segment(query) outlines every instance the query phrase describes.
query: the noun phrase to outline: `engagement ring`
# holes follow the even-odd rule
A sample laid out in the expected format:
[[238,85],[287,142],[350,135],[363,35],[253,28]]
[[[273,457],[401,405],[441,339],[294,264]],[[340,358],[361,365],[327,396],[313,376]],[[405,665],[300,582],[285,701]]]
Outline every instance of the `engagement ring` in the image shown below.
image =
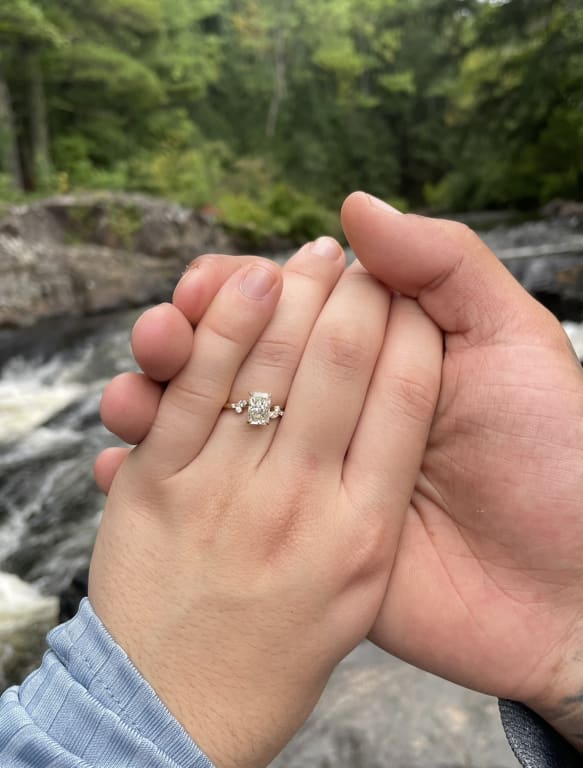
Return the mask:
[[259,392],[251,392],[248,400],[243,400],[233,403],[229,403],[224,406],[225,409],[233,410],[238,414],[242,414],[247,408],[247,423],[256,426],[265,426],[270,424],[271,420],[275,420],[283,416],[285,412],[281,406],[277,405],[272,408],[272,397],[271,393]]

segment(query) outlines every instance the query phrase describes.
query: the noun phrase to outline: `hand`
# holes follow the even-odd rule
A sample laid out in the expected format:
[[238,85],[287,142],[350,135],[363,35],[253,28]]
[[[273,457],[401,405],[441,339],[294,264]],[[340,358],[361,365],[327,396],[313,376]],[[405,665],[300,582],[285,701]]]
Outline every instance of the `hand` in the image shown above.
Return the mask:
[[457,223],[394,214],[358,192],[345,203],[342,219],[347,236],[363,265],[391,288],[416,299],[432,319],[446,332],[446,350],[439,404],[383,606],[371,636],[380,646],[416,665],[471,688],[526,703],[562,732],[577,748],[583,749],[583,480],[583,372],[559,323],[526,293],[476,235]]
[[[244,296],[239,287],[249,265],[229,277],[198,324],[189,360],[156,404],[149,433],[115,474],[91,566],[90,598],[99,616],[173,713],[219,768],[265,766],[298,728],[312,708],[335,664],[367,634],[382,602],[395,548],[422,458],[439,387],[442,352],[442,336],[415,303],[403,298],[391,303],[390,294],[358,265],[344,273],[340,247],[329,240],[323,252],[308,246],[286,265],[284,294],[276,309],[282,279],[274,265],[260,262],[260,272],[271,275],[271,288],[263,298]],[[273,392],[275,403],[286,403],[285,418],[264,428],[249,428],[242,417],[222,410],[223,403],[244,397],[252,386]],[[123,410],[127,377],[109,388],[103,412]],[[175,352],[188,346],[188,329],[184,324],[166,358],[166,372],[175,365]],[[417,380],[429,396],[420,404],[406,382]],[[163,308],[169,327],[177,320],[170,308]],[[100,468],[115,463],[106,457]]]

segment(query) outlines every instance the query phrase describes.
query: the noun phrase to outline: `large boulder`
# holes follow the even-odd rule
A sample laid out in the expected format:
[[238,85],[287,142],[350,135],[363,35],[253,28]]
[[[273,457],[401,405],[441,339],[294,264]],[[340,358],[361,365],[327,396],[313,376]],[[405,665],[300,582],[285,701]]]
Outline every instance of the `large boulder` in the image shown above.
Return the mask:
[[21,327],[33,324],[42,318],[68,314],[84,315],[125,306],[137,306],[167,298],[185,265],[203,252],[233,250],[233,244],[224,232],[211,219],[196,211],[141,195],[111,194],[96,194],[79,196],[63,196],[8,209],[0,218],[0,327]]
[[21,327],[33,324],[42,318],[70,314],[84,315],[124,306],[137,306],[166,298],[179,272],[179,264],[175,261],[157,259],[138,253],[91,245],[70,246],[52,243],[32,243],[19,238],[12,238],[0,235],[0,327]]

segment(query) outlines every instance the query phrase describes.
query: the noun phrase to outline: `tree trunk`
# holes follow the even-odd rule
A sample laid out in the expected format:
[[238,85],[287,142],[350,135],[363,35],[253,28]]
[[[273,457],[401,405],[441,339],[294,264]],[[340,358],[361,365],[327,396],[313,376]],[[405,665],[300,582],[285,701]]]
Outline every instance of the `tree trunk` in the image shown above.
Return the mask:
[[49,185],[52,168],[49,139],[48,122],[44,83],[39,57],[33,54],[29,60],[29,74],[30,78],[29,85],[29,101],[33,165],[35,177],[34,181],[36,189],[43,189]]
[[266,130],[266,136],[270,139],[274,137],[276,130],[281,105],[286,95],[287,84],[286,48],[284,32],[279,28],[275,30],[274,53],[274,88],[267,119]]
[[8,174],[15,189],[19,191],[23,191],[23,178],[19,155],[14,116],[9,88],[0,69],[0,170]]

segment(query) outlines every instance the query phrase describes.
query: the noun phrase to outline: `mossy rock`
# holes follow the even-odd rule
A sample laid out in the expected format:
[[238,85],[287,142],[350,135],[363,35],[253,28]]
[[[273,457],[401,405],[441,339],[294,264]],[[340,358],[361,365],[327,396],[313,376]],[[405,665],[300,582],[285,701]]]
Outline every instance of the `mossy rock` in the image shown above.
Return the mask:
[[143,212],[137,206],[104,199],[93,204],[80,204],[69,207],[66,212],[65,231],[65,239],[68,244],[75,245],[92,243],[118,249],[131,250],[134,244],[136,235],[142,226]]
[[136,235],[139,231],[142,225],[143,219],[143,212],[135,206],[131,205],[121,205],[117,203],[112,203],[108,206],[106,215],[109,233],[113,241],[106,244],[110,247],[116,247],[131,250],[134,244]]
[[98,210],[95,206],[78,205],[67,208],[66,215],[66,220],[65,239],[67,243],[73,245],[94,242],[99,220]]

